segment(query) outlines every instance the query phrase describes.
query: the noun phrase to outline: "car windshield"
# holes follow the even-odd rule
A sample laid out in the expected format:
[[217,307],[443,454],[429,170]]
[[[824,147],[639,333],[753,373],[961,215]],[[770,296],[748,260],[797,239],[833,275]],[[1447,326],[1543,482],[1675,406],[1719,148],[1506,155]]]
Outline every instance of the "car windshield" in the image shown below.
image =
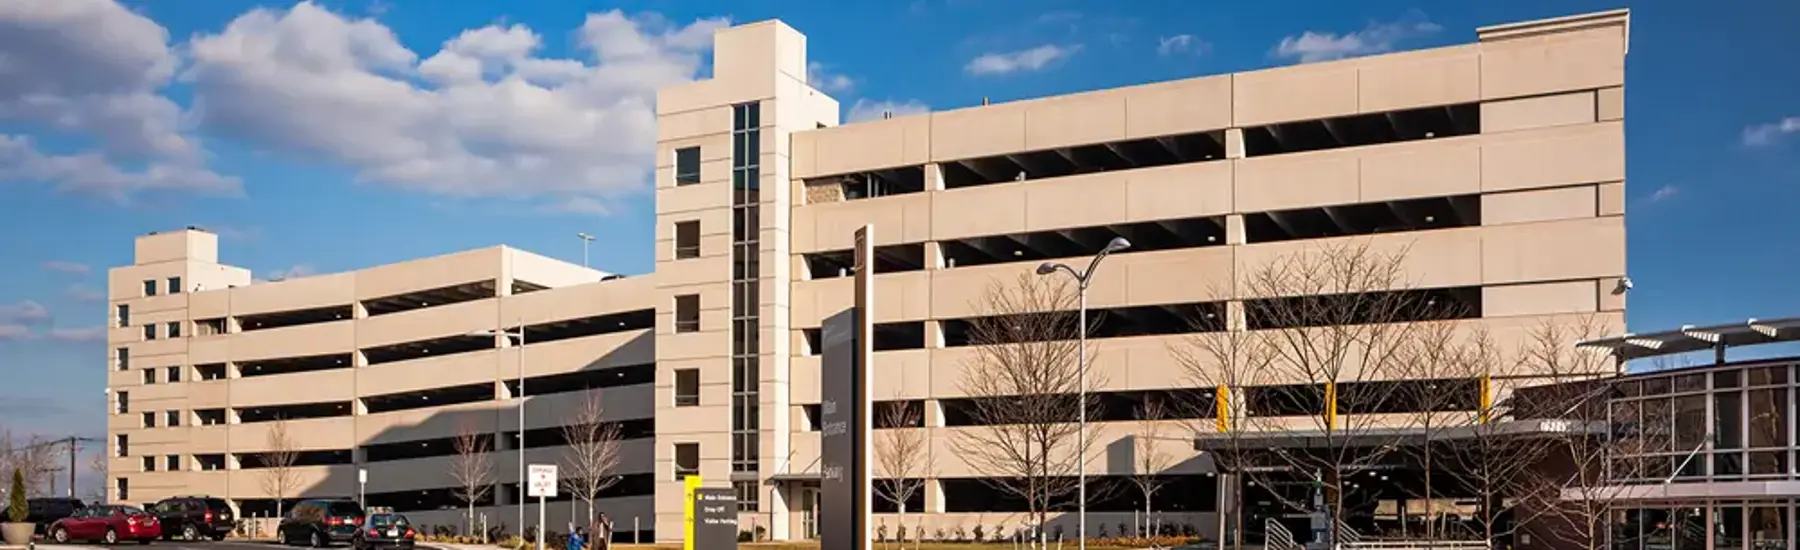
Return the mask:
[[114,509],[125,515],[141,515],[145,513],[143,509],[137,507],[127,506],[119,506]]
[[373,527],[402,527],[409,526],[409,523],[404,516],[395,514],[377,514],[369,517],[368,523]]
[[334,502],[329,505],[329,514],[333,516],[349,516],[351,517],[363,515],[363,510],[359,505],[353,502]]
[[206,507],[211,510],[220,511],[229,511],[229,504],[225,501],[221,499],[209,499],[205,501]]

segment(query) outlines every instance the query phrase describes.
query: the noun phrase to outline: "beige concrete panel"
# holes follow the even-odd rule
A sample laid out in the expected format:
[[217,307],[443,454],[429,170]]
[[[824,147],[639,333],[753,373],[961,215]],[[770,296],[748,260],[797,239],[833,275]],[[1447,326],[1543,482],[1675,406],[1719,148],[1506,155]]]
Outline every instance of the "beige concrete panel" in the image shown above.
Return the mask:
[[[296,450],[329,450],[350,449],[356,445],[354,416],[293,420],[287,421],[286,431]],[[228,434],[232,453],[266,452],[272,449],[269,443],[269,431],[278,424],[273,421],[229,425]]]
[[929,398],[931,390],[930,384],[933,374],[930,368],[931,349],[913,349],[876,352],[872,358],[871,400],[879,401]]
[[[925,271],[908,272],[881,274],[876,276],[873,286],[875,290],[873,320],[878,323],[926,319],[930,316],[929,306],[933,272]],[[793,282],[792,326],[810,328],[821,326],[824,319],[851,306],[854,277],[835,277],[835,278]]]
[[[1625,230],[1623,217],[1596,218],[1491,227],[1484,228],[1482,239],[1482,282],[1486,284],[1607,277],[1623,275],[1625,271]],[[1560,243],[1553,247],[1546,247],[1543,243]]]
[[[593,315],[601,315],[656,308],[659,302],[655,296],[657,278],[645,276],[635,276],[560,288],[548,289],[509,296],[501,299],[498,317],[503,324],[514,325],[519,323],[532,324],[565,320]],[[570,304],[581,304],[580,310],[572,310]]]
[[1118,219],[1139,220],[1161,220],[1225,214],[1233,209],[1233,171],[1235,164],[1231,162],[1208,162],[1132,170],[1122,173],[1127,180],[1124,194],[1127,202],[1125,217]]
[[[538,376],[652,363],[656,361],[654,342],[655,338],[648,329],[604,334],[546,342],[530,343],[523,348],[526,375]],[[518,372],[519,346],[499,350],[498,371],[502,377],[513,377]]]
[[356,300],[355,289],[356,273],[339,273],[303,277],[275,282],[258,283],[225,291],[228,295],[230,315],[238,316],[348,305]]
[[1598,204],[1597,213],[1601,216],[1608,216],[1623,215],[1625,211],[1624,182],[1613,182],[1600,184],[1597,191],[1598,197]]
[[728,179],[714,182],[707,182],[660,189],[656,191],[656,207],[659,214],[683,213],[709,209],[729,208],[731,199]]
[[818,161],[818,144],[825,137],[820,134],[824,129],[800,131],[790,134],[790,153],[789,164],[793,178],[799,179],[825,174],[819,171],[820,165]]
[[570,392],[531,396],[526,399],[526,429],[551,428],[569,424],[569,418],[580,411],[590,391],[596,393],[604,408],[603,419],[614,420],[653,418],[657,412],[653,394],[643,385],[602,388],[585,392]]
[[1232,75],[1210,76],[1136,86],[1121,89],[1116,92],[1124,95],[1125,107],[1125,139],[1156,137],[1222,129],[1232,125]]
[[1258,297],[1248,283],[1259,274],[1291,262],[1306,262],[1307,257],[1326,250],[1364,248],[1370,262],[1379,262],[1398,257],[1401,264],[1401,271],[1410,279],[1401,283],[1408,288],[1427,288],[1474,285],[1483,283],[1482,267],[1484,238],[1490,235],[1481,228],[1458,229],[1253,244],[1237,247],[1235,256],[1236,264],[1237,292],[1240,297]]
[[1595,91],[1597,95],[1596,102],[1597,119],[1602,121],[1623,120],[1625,111],[1623,87],[1609,87]]
[[1237,212],[1273,211],[1308,206],[1356,203],[1360,197],[1358,149],[1339,150],[1250,158],[1236,161],[1235,198]]
[[[332,465],[330,466],[297,466],[291,469],[295,476],[294,493],[299,498],[315,498],[356,494],[356,465]],[[260,484],[267,474],[259,469],[229,471],[230,484],[241,498],[266,498],[261,496]]]
[[212,426],[195,426],[188,429],[188,434],[191,453],[196,454],[223,453],[228,450],[227,440],[230,427],[223,425],[214,425]]
[[[187,352],[186,339],[176,339],[160,338],[157,340],[140,342],[132,346],[134,361],[160,356],[182,354]],[[163,328],[159,325],[157,331],[162,335]]]
[[1169,304],[1211,301],[1227,297],[1232,291],[1232,276],[1234,265],[1234,247],[1219,246],[1203,248],[1119,254],[1110,257],[1101,269],[1112,272],[1096,275],[1095,282],[1107,279],[1121,282],[1125,296],[1122,303],[1090,301],[1090,305],[1102,304],[1106,307]]
[[1120,141],[1125,139],[1127,119],[1126,102],[1127,94],[1120,90],[1103,90],[1020,102],[1025,111],[1025,150],[1041,150],[1078,145]]
[[[188,293],[184,292],[176,294],[160,294],[156,296],[138,298],[132,302],[133,321],[137,322],[139,316],[157,313],[164,313],[181,314],[188,306]],[[166,281],[159,280],[158,284],[159,288],[166,288]]]
[[800,356],[790,358],[789,385],[790,390],[789,397],[790,402],[797,404],[812,404],[821,402],[821,381],[822,356]]
[[1016,263],[998,264],[930,271],[931,283],[930,301],[931,305],[930,319],[951,319],[983,315],[985,297],[997,289],[1010,288],[1017,284],[1018,276],[1029,276],[1037,263],[1024,262]]
[[1366,147],[1359,163],[1360,187],[1360,201],[1364,202],[1479,193],[1481,189],[1480,179],[1481,151],[1478,139],[1474,137],[1457,137]]
[[[1128,172],[1103,172],[1033,181],[1020,185],[1024,195],[1026,232],[1101,225],[1126,219],[1129,211]],[[993,205],[979,205],[986,208]]]
[[[719,111],[725,117],[716,132],[686,138],[665,140],[657,143],[656,168],[661,169],[674,169],[676,150],[697,146],[700,150],[700,159],[703,163],[724,161],[729,162],[732,157],[733,142],[730,125],[730,110],[726,108]],[[672,178],[661,182],[660,187],[673,187]]]
[[995,235],[1024,232],[1026,227],[1026,187],[1031,182],[989,185],[945,191],[943,198],[932,202],[931,225],[931,239],[944,240],[976,236]]
[[[661,213],[655,227],[657,241],[672,241],[675,237],[675,225],[680,222],[693,221],[699,222],[702,237],[718,235],[731,236],[733,216],[727,200],[727,205],[723,207],[677,213]],[[715,190],[726,192],[722,189],[715,188]]]
[[230,334],[228,344],[232,361],[243,361],[311,356],[335,353],[347,353],[355,349],[356,328],[353,321],[342,321],[292,326]]
[[[1514,376],[1548,372],[1541,361],[1529,359],[1525,353],[1542,351],[1536,341],[1545,335],[1545,326],[1558,326],[1556,335],[1567,342],[1562,348],[1569,352],[1564,364],[1557,367],[1566,373],[1575,368],[1590,367],[1599,372],[1611,373],[1614,363],[1610,358],[1593,356],[1588,354],[1605,355],[1592,348],[1576,348],[1573,343],[1582,339],[1625,333],[1624,312],[1607,312],[1536,316],[1526,316],[1486,319],[1483,324],[1488,334],[1500,352],[1500,364],[1508,366]],[[1582,358],[1578,363],[1572,360]]]
[[[482,350],[426,358],[385,363],[354,369],[355,385],[361,396],[388,394],[481,383],[491,383],[496,377],[500,360],[496,355],[497,350]],[[511,348],[499,352],[511,354],[516,352]],[[497,373],[505,377],[513,372]]]
[[[210,319],[226,317],[229,313],[231,298],[229,291],[221,290],[207,290],[184,294],[187,298],[186,312],[190,319]],[[137,308],[135,304],[132,308],[134,315]]]
[[1481,104],[1481,132],[1494,133],[1536,128],[1591,123],[1596,121],[1596,100],[1594,91],[1581,91],[1554,95],[1485,102]]
[[658,285],[697,285],[723,283],[731,278],[732,259],[728,251],[725,254],[667,262],[658,266],[656,275]]
[[500,323],[498,298],[486,299],[435,306],[369,317],[356,322],[356,345],[364,349],[386,345],[465,335],[495,329]]
[[794,208],[792,222],[794,239],[791,243],[794,253],[803,253],[850,249],[854,243],[854,231],[866,224],[876,225],[875,244],[880,245],[922,242],[931,239],[936,198],[934,193],[913,193],[878,198],[800,206]]
[[1537,35],[1480,43],[1482,99],[1525,96],[1575,90],[1622,86],[1624,82],[1625,40],[1621,26],[1611,26],[1565,33]]
[[188,360],[190,364],[197,365],[223,363],[230,360],[230,352],[229,337],[225,335],[212,335],[210,336],[197,336],[189,339]]
[[1503,193],[1486,194],[1481,197],[1481,216],[1483,225],[1497,225],[1595,217],[1597,210],[1597,194],[1595,186],[1582,186]]
[[659,138],[691,136],[696,129],[702,130],[719,126],[708,124],[681,125],[662,130],[665,126],[661,121],[675,115],[699,111],[724,110],[725,129],[729,129],[730,119],[730,105],[737,102],[740,95],[733,87],[733,83],[722,82],[715,78],[677,84],[661,88],[657,90],[656,110],[659,120]]
[[356,432],[363,446],[456,436],[463,429],[490,430],[498,429],[517,430],[516,401],[488,401],[370,414],[356,417]]
[[728,357],[730,349],[729,331],[721,327],[717,330],[676,334],[659,334],[657,338],[658,360],[663,361],[712,358],[717,359]]
[[1479,47],[1474,45],[1456,46],[1367,57],[1356,60],[1360,66],[1358,99],[1361,113],[1374,113],[1432,106],[1466,103],[1478,100],[1481,85]]
[[931,160],[936,162],[976,158],[1026,150],[1026,105],[1022,102],[1014,102],[931,113]]
[[1627,292],[1621,292],[1618,287],[1617,278],[1604,278],[1596,281],[1598,310],[1604,312],[1622,312],[1626,309]]
[[249,376],[231,380],[231,395],[233,407],[242,408],[277,405],[325,403],[350,400],[356,397],[355,371],[346,365],[346,368],[262,376]]
[[218,235],[212,233],[190,229],[156,232],[136,237],[134,244],[134,264],[147,264],[167,261],[190,260],[209,262],[217,262]]
[[554,288],[566,287],[598,282],[608,273],[602,272],[609,266],[601,266],[592,269],[578,264],[509,247],[503,247],[504,260],[514,279]]
[[184,408],[191,410],[222,408],[229,406],[230,402],[230,389],[226,380],[214,380],[212,381],[196,381],[187,383],[188,387],[188,401],[184,404]]
[[1597,311],[1597,288],[1594,280],[1564,281],[1563,282],[1489,286],[1483,287],[1483,315],[1488,318],[1527,315],[1574,313],[1589,313]]
[[501,272],[503,247],[490,247],[392,264],[387,264],[355,272],[355,295],[358,300],[368,300],[445,287],[494,280]]
[[792,177],[803,178],[846,174],[893,167],[925,164],[930,158],[932,116],[909,116],[884,120],[876,120],[836,127],[796,132],[793,138],[798,147],[804,138],[816,151],[812,160],[813,166],[794,165]]
[[1483,191],[1494,191],[1616,181],[1624,180],[1625,160],[1623,126],[1618,121],[1588,125],[1567,126],[1484,136],[1481,162]]
[[1360,108],[1358,66],[1355,59],[1261,70],[1233,75],[1233,125],[1242,127],[1292,121],[1316,119],[1355,114]]

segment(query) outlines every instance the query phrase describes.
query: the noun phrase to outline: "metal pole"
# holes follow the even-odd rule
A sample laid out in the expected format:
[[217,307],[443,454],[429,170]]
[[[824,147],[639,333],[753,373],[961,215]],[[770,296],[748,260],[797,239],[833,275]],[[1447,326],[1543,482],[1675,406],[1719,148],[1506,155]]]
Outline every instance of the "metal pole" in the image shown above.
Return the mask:
[[1080,550],[1086,550],[1087,520],[1086,516],[1087,506],[1086,475],[1087,457],[1087,416],[1086,412],[1087,398],[1087,295],[1088,280],[1094,269],[1090,267],[1087,273],[1078,278],[1079,314],[1080,336],[1078,342],[1078,376],[1080,403],[1078,422],[1078,447],[1079,451],[1078,468],[1078,545]]
[[[518,488],[522,493],[525,488],[526,479],[525,450],[526,417],[525,410],[525,370],[524,372],[526,335],[521,317],[517,324],[519,348],[518,353],[518,385],[519,389],[518,420],[518,436],[516,442],[516,452],[518,460],[519,483]],[[518,499],[518,525],[523,529],[525,519],[523,507],[525,499],[522,494]],[[540,525],[540,536],[539,545],[541,550],[541,529]],[[506,334],[510,341],[511,334]]]
[[537,550],[544,550],[544,543],[545,509],[546,509],[545,498],[541,493],[539,499],[539,521],[536,536],[536,542]]
[[589,267],[589,245],[590,241],[586,239],[583,239],[583,267]]
[[72,436],[68,439],[69,451],[69,473],[68,496],[73,499],[75,496],[77,477],[77,441],[76,437]]

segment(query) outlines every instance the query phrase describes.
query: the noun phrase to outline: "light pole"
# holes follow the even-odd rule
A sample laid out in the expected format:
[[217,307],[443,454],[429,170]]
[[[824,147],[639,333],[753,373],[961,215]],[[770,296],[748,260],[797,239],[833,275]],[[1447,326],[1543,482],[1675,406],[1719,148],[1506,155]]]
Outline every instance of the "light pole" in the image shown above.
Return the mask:
[[1127,249],[1132,245],[1124,237],[1115,237],[1093,257],[1085,270],[1079,271],[1067,264],[1046,262],[1037,267],[1036,274],[1049,275],[1059,271],[1067,272],[1077,283],[1079,304],[1078,309],[1079,336],[1078,345],[1078,393],[1080,401],[1078,423],[1078,538],[1079,550],[1086,550],[1086,536],[1087,532],[1086,511],[1087,417],[1086,410],[1087,404],[1087,298],[1086,293],[1093,275],[1100,262],[1111,253]]
[[583,267],[589,267],[589,244],[595,240],[595,237],[584,232],[578,232],[576,236],[582,240],[583,260]]
[[518,490],[520,494],[516,494],[517,521],[522,535],[525,522],[524,504],[526,500],[522,495],[526,483],[525,444],[525,375],[524,371],[526,338],[522,319],[518,319],[515,332],[500,330],[477,331],[471,336],[505,336],[511,342],[516,342],[518,349],[517,385],[518,391],[514,398],[519,401],[517,407],[518,427],[515,452],[518,458]]

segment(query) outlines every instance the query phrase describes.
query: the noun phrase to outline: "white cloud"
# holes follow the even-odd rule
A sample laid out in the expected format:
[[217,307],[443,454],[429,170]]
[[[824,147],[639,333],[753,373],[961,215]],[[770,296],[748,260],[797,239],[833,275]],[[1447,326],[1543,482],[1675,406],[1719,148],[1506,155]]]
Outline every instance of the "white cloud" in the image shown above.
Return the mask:
[[177,68],[178,56],[168,45],[168,32],[158,24],[110,0],[13,0],[0,3],[0,83],[0,120],[98,143],[99,151],[67,155],[40,152],[20,136],[0,136],[0,180],[46,181],[66,190],[116,196],[143,189],[214,190],[221,186],[236,189],[237,181],[206,170],[199,144],[182,133],[182,109],[159,92]]
[[985,53],[969,61],[964,68],[967,73],[979,76],[1000,75],[1041,70],[1053,62],[1070,57],[1080,51],[1081,45],[1063,46],[1047,44],[1040,46],[1018,51],[995,53]]
[[78,328],[54,328],[48,333],[51,339],[60,341],[81,343],[88,342],[100,342],[105,340],[107,335],[107,329],[104,325]]
[[72,285],[66,289],[65,294],[71,299],[82,302],[98,302],[105,301],[107,297],[104,293],[99,290],[83,285]]
[[31,300],[27,300],[16,303],[0,305],[0,324],[17,325],[29,325],[41,323],[50,320],[50,312],[43,305]]
[[840,93],[849,91],[855,86],[855,80],[848,76],[830,71],[828,66],[819,62],[809,62],[807,79],[809,84],[821,91],[828,93]]
[[893,100],[872,101],[865,99],[859,99],[849,108],[845,118],[845,123],[851,123],[882,119],[884,114],[890,114],[895,117],[905,116],[929,112],[929,106],[917,100],[906,100],[897,102]]
[[1672,198],[1679,194],[1679,188],[1673,185],[1664,185],[1653,192],[1647,199],[1651,202],[1661,202]]
[[355,170],[362,181],[450,196],[603,196],[640,190],[649,182],[655,137],[653,103],[657,88],[693,79],[699,71],[713,31],[728,24],[724,19],[705,19],[678,26],[653,13],[629,16],[617,10],[589,14],[574,40],[583,60],[535,57],[543,38],[524,25],[497,25],[468,30],[425,58],[403,46],[392,30],[376,20],[351,18],[306,1],[285,10],[257,9],[241,15],[217,33],[198,35],[190,44],[193,60],[180,77],[194,86],[196,119],[201,127],[270,150],[341,163]]
[[46,261],[41,264],[42,269],[49,271],[83,275],[90,273],[90,267],[82,263],[67,261],[50,260]]
[[1429,21],[1422,14],[1414,13],[1395,21],[1387,22],[1371,22],[1362,30],[1344,34],[1325,32],[1306,31],[1300,35],[1284,37],[1272,52],[1276,57],[1292,59],[1306,63],[1381,53],[1393,50],[1399,42],[1440,31],[1442,27]]
[[0,341],[6,341],[21,340],[30,338],[33,334],[29,328],[21,324],[5,323],[0,323]]
[[1758,147],[1772,145],[1783,135],[1800,132],[1800,116],[1784,118],[1778,121],[1750,126],[1744,129],[1742,138],[1745,146]]
[[272,270],[265,275],[265,279],[271,281],[278,281],[309,276],[317,273],[314,267],[309,264],[301,263],[290,266],[288,268]]
[[1193,52],[1198,53],[1204,52],[1210,46],[1205,42],[1199,40],[1191,34],[1181,34],[1177,35],[1159,38],[1157,51],[1159,55],[1169,55]]

